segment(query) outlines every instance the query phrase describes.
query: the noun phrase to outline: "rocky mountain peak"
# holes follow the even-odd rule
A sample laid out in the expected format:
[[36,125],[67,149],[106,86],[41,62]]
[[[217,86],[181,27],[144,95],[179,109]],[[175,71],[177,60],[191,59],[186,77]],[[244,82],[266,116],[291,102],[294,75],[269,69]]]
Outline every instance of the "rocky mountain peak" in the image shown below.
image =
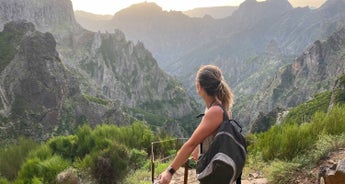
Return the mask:
[[234,20],[238,20],[239,24],[241,23],[239,22],[243,22],[246,24],[252,25],[256,23],[260,23],[262,20],[273,19],[280,17],[282,14],[294,8],[292,6],[287,0],[271,0],[260,2],[255,1],[257,0],[246,0],[246,1],[242,3],[239,7],[233,14],[230,18]]
[[275,77],[271,81],[267,81],[263,86],[261,90],[257,95],[258,100],[250,104],[251,108],[267,113],[277,107],[280,107],[284,109],[288,109],[296,106],[312,98],[315,94],[329,90],[332,90],[333,87],[337,78],[345,72],[343,59],[345,48],[345,28],[337,32],[336,32],[325,41],[316,41],[308,48],[290,65],[280,68]]
[[71,29],[79,28],[79,25],[76,21],[74,15],[72,4],[71,0],[29,0],[31,1],[23,0],[18,0],[12,1],[4,0],[0,0],[0,26],[2,26],[9,21],[13,21],[23,19],[23,17],[30,22],[34,23],[38,30],[48,31],[52,28],[61,27],[68,27]]
[[[4,27],[4,31],[0,33],[0,38],[9,35],[11,39],[3,40],[2,48],[14,54],[0,72],[0,117],[4,117],[5,121],[0,121],[0,139],[14,138],[18,135],[29,136],[39,140],[44,140],[55,134],[65,134],[76,128],[81,121],[87,121],[93,126],[106,121],[121,124],[126,124],[127,122],[124,118],[123,113],[119,104],[115,106],[113,102],[107,101],[102,104],[93,102],[81,92],[79,81],[73,73],[64,66],[56,49],[57,42],[51,33],[43,33],[35,30],[33,24],[25,21],[17,21],[8,23]],[[0,57],[5,53],[0,52]]]
[[4,26],[4,32],[13,33],[21,33],[19,34],[23,35],[28,32],[32,32],[35,31],[35,27],[33,23],[29,22],[28,22],[25,20],[21,20],[14,22],[10,22]]
[[[120,11],[115,14],[115,17],[130,17],[135,16],[135,18],[145,17],[149,17],[153,15],[158,15],[162,13],[163,12],[162,8],[155,3],[151,3],[143,2],[144,3],[140,3],[132,5],[131,6]],[[139,17],[136,17],[137,16]]]

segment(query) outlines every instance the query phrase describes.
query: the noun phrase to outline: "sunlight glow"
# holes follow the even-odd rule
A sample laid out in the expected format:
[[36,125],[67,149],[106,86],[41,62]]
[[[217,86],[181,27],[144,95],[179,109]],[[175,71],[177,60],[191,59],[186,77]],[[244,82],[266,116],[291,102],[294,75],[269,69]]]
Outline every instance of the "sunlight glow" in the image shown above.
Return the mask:
[[[113,15],[118,11],[122,9],[126,8],[133,4],[144,2],[144,0],[71,0],[73,4],[74,10],[81,10],[97,14],[109,14]],[[237,6],[241,4],[244,0],[147,0],[146,2],[154,2],[165,10],[170,11],[170,10],[183,11],[201,7],[229,6]],[[288,0],[294,7],[301,6],[307,6],[318,7],[327,0]],[[265,1],[263,0],[256,0],[259,1]]]

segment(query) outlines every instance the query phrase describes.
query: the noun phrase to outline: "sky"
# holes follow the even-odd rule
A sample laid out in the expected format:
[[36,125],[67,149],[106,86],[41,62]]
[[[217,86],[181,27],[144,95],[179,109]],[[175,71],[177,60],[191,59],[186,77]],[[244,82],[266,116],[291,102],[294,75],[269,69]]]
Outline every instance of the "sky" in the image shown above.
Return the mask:
[[[74,10],[81,10],[92,13],[97,14],[108,14],[113,15],[118,11],[122,9],[126,8],[133,4],[144,2],[146,0],[72,0]],[[201,7],[229,6],[237,6],[241,4],[244,0],[147,0],[147,2],[154,2],[165,10],[170,11],[170,10],[183,11]],[[298,7],[302,6],[303,7],[307,6],[318,7],[327,0],[288,0],[294,7]],[[263,0],[256,0],[259,1],[265,1]]]

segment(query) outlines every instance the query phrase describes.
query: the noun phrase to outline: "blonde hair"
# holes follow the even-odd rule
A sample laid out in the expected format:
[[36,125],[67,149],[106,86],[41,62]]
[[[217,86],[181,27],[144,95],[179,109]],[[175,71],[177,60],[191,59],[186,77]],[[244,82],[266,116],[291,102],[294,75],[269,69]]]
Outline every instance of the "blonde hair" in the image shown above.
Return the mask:
[[200,86],[206,91],[207,95],[211,96],[216,97],[222,102],[222,104],[227,111],[231,110],[232,107],[234,102],[233,97],[234,96],[231,89],[227,83],[224,79],[221,70],[217,66],[213,65],[204,65],[206,66],[201,66],[197,73],[197,75],[196,79]]

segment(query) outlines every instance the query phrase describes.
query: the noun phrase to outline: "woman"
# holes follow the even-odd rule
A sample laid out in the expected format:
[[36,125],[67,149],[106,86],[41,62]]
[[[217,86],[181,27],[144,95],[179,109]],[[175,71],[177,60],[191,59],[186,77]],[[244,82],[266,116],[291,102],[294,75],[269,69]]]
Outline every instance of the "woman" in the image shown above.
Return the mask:
[[[177,154],[175,158],[171,164],[164,172],[159,175],[159,184],[169,184],[173,175],[178,168],[188,159],[192,152],[196,149],[199,144],[203,142],[202,147],[203,152],[207,151],[208,147],[212,140],[215,132],[223,120],[223,109],[219,105],[223,106],[227,112],[229,117],[231,117],[231,108],[233,104],[233,96],[232,92],[230,88],[224,79],[222,75],[221,71],[217,66],[211,65],[201,66],[197,73],[196,82],[196,87],[198,94],[203,100],[206,106],[205,113],[200,123],[193,133],[189,140],[183,145]],[[193,158],[197,157],[194,153]]]

